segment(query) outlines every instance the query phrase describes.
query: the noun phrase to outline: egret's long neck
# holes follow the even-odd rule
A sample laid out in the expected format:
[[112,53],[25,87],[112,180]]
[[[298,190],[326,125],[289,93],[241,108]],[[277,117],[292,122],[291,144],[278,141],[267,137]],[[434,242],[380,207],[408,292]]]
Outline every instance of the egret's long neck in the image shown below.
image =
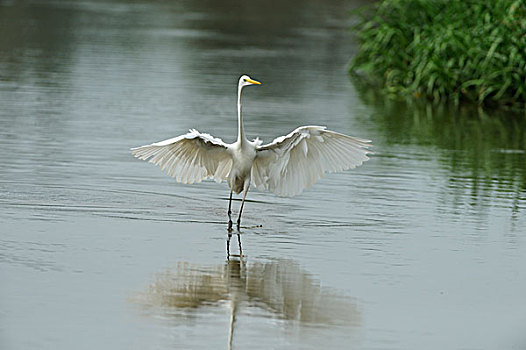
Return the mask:
[[244,130],[243,123],[242,114],[241,99],[241,95],[243,86],[239,86],[238,91],[238,98],[237,102],[238,112],[238,142],[242,144],[245,140]]

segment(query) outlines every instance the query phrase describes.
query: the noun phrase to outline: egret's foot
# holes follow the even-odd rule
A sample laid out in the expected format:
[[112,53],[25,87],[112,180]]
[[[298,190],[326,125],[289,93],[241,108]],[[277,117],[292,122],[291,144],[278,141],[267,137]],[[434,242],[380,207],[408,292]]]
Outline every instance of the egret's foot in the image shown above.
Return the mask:
[[227,256],[227,260],[229,260],[231,255],[230,252],[230,243],[232,235],[233,230],[230,228],[229,227],[228,232],[226,244]]
[[231,231],[232,229],[233,224],[232,220],[229,220],[228,223],[228,230]]

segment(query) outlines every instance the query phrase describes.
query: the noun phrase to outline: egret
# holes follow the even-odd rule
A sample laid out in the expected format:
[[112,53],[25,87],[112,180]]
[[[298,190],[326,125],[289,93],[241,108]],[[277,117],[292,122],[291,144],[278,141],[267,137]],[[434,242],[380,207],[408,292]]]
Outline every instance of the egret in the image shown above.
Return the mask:
[[237,142],[229,144],[208,134],[192,129],[187,133],[174,138],[131,149],[131,153],[138,158],[160,166],[164,171],[178,182],[186,184],[198,183],[205,179],[211,178],[219,183],[226,180],[230,188],[230,196],[228,210],[228,228],[232,229],[232,195],[243,192],[237,224],[240,229],[242,211],[247,193],[251,184],[260,190],[267,190],[281,196],[289,197],[299,194],[324,176],[325,172],[338,172],[359,166],[368,159],[370,141],[328,130],[323,126],[301,126],[285,136],[278,137],[268,144],[264,144],[257,138],[251,142],[246,138],[242,119],[241,96],[243,87],[262,84],[246,75],[242,75],[239,80],[237,94],[238,128]]

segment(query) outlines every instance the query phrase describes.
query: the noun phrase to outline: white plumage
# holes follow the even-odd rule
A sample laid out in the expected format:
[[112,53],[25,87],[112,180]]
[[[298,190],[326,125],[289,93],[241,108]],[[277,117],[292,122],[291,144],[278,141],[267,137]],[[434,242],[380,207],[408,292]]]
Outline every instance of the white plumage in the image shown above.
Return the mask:
[[232,167],[232,158],[228,152],[228,145],[224,143],[221,139],[215,138],[208,134],[201,133],[192,128],[187,134],[149,145],[135,148],[131,150],[134,156],[140,159],[145,160],[160,166],[170,177],[175,177],[178,182],[186,184],[191,184],[200,182],[205,179],[212,178],[219,183],[227,178]]
[[349,136],[328,130],[321,126],[301,126],[289,134],[275,139],[272,143],[256,147],[257,154],[252,169],[252,181],[259,190],[268,190],[280,196],[295,196],[324,176],[325,172],[337,172],[354,168],[370,158],[366,155],[370,152],[367,149],[370,141]]
[[323,177],[325,172],[337,172],[357,167],[368,159],[370,141],[349,136],[329,130],[322,126],[301,126],[285,136],[278,137],[271,143],[262,145],[260,140],[249,141],[245,138],[241,110],[241,93],[244,86],[260,83],[243,74],[238,83],[238,140],[234,143],[228,144],[219,139],[192,129],[187,134],[159,142],[131,149],[132,154],[136,157],[158,165],[169,175],[179,182],[187,184],[197,183],[209,178],[219,182],[226,180],[231,188],[228,214],[229,218],[229,229],[232,225],[231,216],[232,191],[238,193],[244,191],[242,203],[237,223],[239,228],[242,210],[247,192],[251,183],[261,190],[267,190],[281,196],[292,196],[297,195]]

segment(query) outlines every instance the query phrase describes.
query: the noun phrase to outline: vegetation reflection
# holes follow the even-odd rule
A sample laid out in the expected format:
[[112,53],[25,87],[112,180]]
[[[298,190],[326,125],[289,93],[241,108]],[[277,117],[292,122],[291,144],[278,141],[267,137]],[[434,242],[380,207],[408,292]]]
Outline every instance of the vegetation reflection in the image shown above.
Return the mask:
[[[396,100],[356,82],[356,87],[363,101],[374,110],[370,115],[375,125],[384,137],[383,143],[390,145],[416,145],[433,148],[428,154],[436,154],[438,161],[449,176],[448,187],[454,189],[469,188],[471,198],[483,201],[498,192],[516,204],[524,201],[524,195],[526,188],[526,120],[523,115],[501,110],[485,110],[472,106],[465,106],[456,107],[449,104],[434,104],[421,100]],[[519,205],[513,205],[514,211],[518,211]]]

